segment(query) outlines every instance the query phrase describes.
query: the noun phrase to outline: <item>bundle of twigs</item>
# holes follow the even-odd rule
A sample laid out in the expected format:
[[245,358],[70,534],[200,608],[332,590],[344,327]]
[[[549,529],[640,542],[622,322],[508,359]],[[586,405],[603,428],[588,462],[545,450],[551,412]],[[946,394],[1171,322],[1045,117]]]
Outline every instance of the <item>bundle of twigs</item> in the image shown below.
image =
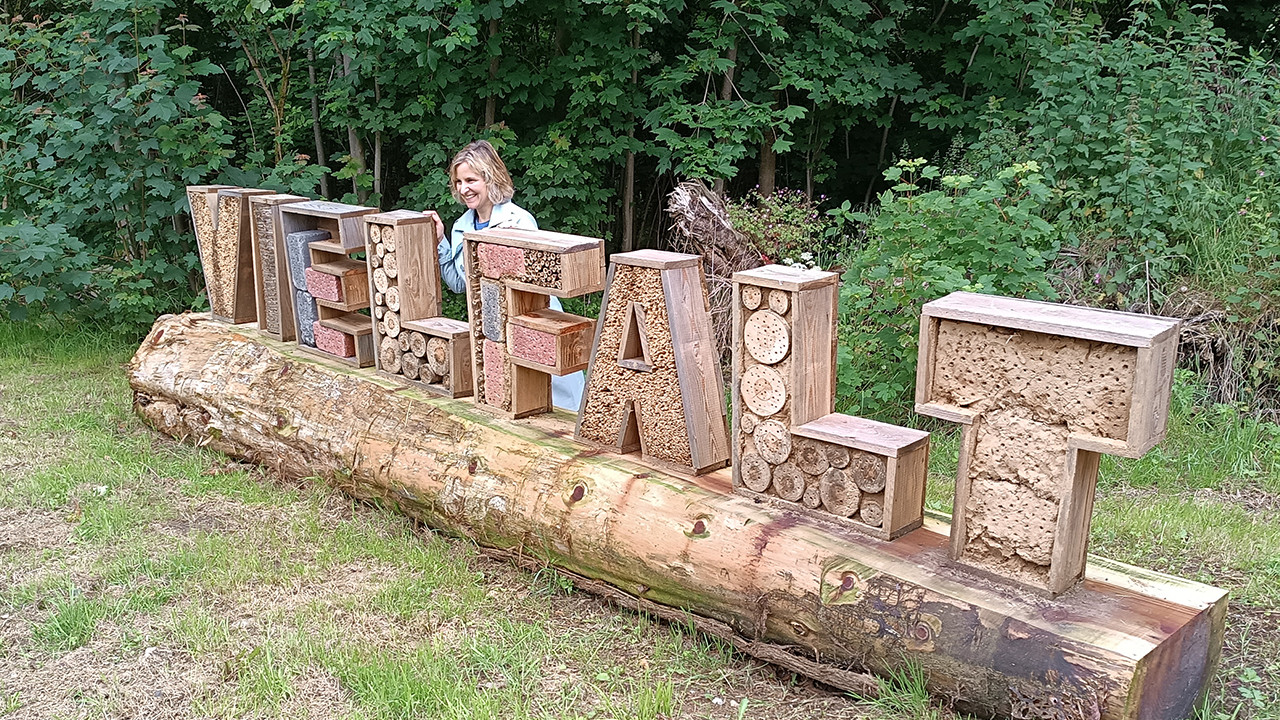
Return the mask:
[[733,228],[724,199],[698,181],[681,182],[669,195],[667,210],[672,219],[672,247],[675,251],[702,255],[709,292],[710,308],[717,345],[723,366],[727,366],[730,355],[731,334],[732,274],[739,271],[758,267],[762,264],[761,255],[749,236]]

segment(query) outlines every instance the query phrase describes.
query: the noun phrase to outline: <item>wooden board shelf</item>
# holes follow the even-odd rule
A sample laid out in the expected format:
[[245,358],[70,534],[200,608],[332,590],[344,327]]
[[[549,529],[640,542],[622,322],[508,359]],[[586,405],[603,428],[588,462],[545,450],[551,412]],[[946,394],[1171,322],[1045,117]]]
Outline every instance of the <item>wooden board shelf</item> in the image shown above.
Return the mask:
[[[346,313],[353,313],[358,310],[368,308],[369,304],[367,299],[360,299],[342,302],[337,302],[316,297],[315,302],[321,307],[339,311]],[[361,315],[367,319],[369,317]],[[334,329],[340,329],[335,327]]]
[[[355,274],[363,274],[368,271],[364,262],[346,258],[342,259],[324,263],[313,263],[311,267],[317,272],[340,277],[343,277]],[[312,243],[313,249],[316,243]]]
[[315,241],[308,244],[310,249],[314,251],[333,254],[345,257],[351,250],[346,249],[339,243],[331,241]]
[[[353,312],[338,317],[330,318],[319,319],[320,325],[351,335],[359,336],[372,334],[372,321],[369,316]],[[323,305],[326,302],[317,300]]]

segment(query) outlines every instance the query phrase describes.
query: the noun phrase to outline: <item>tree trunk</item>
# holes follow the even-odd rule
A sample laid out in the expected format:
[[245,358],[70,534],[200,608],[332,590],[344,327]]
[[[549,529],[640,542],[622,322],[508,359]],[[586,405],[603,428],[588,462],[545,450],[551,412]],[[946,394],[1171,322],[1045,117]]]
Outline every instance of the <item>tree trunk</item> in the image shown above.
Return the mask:
[[480,409],[389,385],[369,369],[356,370],[196,314],[159,319],[127,368],[138,414],[162,432],[273,468],[287,478],[320,476],[358,498],[377,499],[419,520],[513,554],[518,562],[550,563],[594,592],[677,619],[684,618],[746,652],[858,694],[873,687],[858,667],[884,673],[909,661],[922,670],[932,693],[953,698],[961,711],[1007,716],[1122,719],[1187,717],[1211,677],[1221,642],[1227,595],[1222,590],[1094,558],[1080,587],[1053,600],[948,563],[946,526],[934,520],[890,543],[797,511],[733,494],[728,469],[697,478],[675,475],[571,441],[572,417],[562,412],[516,422],[495,419]]
[[[350,156],[358,171],[356,175],[352,177],[353,191],[357,198],[357,202],[362,205],[367,202],[369,192],[360,186],[360,179],[368,170],[367,160],[362,142],[354,125],[347,123],[347,131]],[[343,54],[342,59],[344,77],[350,78],[351,73],[350,66],[350,56]],[[350,90],[354,93],[354,87]]]
[[[626,155],[624,177],[624,188],[622,200],[622,252],[631,252],[634,248],[634,203],[635,181],[635,153],[630,147],[630,142],[635,140],[634,118],[632,118],[632,126],[628,131],[628,148]],[[640,32],[638,27],[633,29],[631,45],[633,49],[639,49]],[[631,84],[633,95],[638,82],[638,71],[634,68],[631,73]]]
[[[382,154],[383,146],[381,129],[375,131],[374,142],[373,181],[373,192],[379,199],[381,203],[382,191]],[[375,109],[380,105],[381,96],[380,85],[375,78],[374,84],[375,100]]]
[[[500,54],[495,52],[490,59],[488,70],[488,77],[490,85],[490,91],[486,101],[484,120],[485,128],[492,126],[496,120],[496,104],[497,100],[496,89],[496,84],[500,61]],[[488,36],[491,40],[495,39],[499,31],[499,19],[495,17],[490,20],[488,27]]]
[[[308,76],[312,92],[311,104],[312,124],[317,164],[327,167],[327,160],[323,142],[322,130],[319,101],[319,89],[317,85],[314,58],[314,49],[309,47],[307,51],[308,69]],[[331,197],[329,190],[329,173],[325,172],[320,178],[320,187],[321,195],[325,198]]]
[[777,157],[773,145],[777,138],[776,131],[772,128],[767,128],[761,144],[758,180],[758,191],[761,197],[768,197],[774,194],[776,177],[776,163]]
[[[723,77],[719,97],[721,101],[728,101],[732,98],[734,85],[734,75],[736,67],[737,51],[736,37],[728,48],[728,55],[729,65]],[[713,190],[717,195],[724,196],[727,182],[725,178],[716,178],[713,184]]]

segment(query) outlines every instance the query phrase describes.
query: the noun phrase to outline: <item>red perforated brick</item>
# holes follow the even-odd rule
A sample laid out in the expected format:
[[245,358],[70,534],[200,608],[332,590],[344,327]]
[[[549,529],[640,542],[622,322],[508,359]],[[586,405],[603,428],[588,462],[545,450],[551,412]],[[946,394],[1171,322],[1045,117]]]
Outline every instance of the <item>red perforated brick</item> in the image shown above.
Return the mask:
[[510,328],[513,355],[525,359],[553,367],[556,363],[556,336],[533,329],[513,324]]
[[504,406],[506,401],[506,384],[505,353],[503,345],[486,339],[483,342],[483,366],[485,378],[484,397],[486,403],[496,406]]
[[355,353],[355,341],[354,337],[333,329],[322,326],[319,320],[313,326],[316,348],[340,357],[353,357]]
[[311,268],[306,268],[305,273],[307,290],[313,297],[338,302],[342,301],[340,277],[319,272]]
[[505,276],[519,278],[523,277],[526,271],[524,250],[520,249],[486,243],[480,243],[477,247],[477,255],[479,260],[480,272],[487,277],[497,279]]

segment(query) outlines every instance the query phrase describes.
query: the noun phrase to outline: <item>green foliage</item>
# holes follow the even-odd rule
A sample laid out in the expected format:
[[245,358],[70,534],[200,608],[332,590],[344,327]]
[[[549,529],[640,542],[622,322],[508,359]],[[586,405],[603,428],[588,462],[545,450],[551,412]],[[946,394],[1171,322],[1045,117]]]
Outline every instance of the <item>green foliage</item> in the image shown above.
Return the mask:
[[189,235],[178,230],[173,218],[182,210],[184,184],[196,182],[226,161],[226,120],[207,106],[199,82],[218,68],[175,37],[181,28],[157,29],[170,23],[172,6],[164,0],[149,3],[99,2],[84,11],[39,23],[6,23],[0,26],[0,191],[5,199],[0,225],[0,311],[19,319],[32,309],[63,312],[74,306],[83,316],[139,324],[161,311],[191,302],[197,258]]
[[[1035,162],[1012,165],[983,182],[967,175],[943,176],[938,168],[920,159],[900,162],[884,174],[895,185],[880,196],[880,209],[874,216],[851,212],[851,218],[867,223],[868,244],[845,274],[840,297],[841,343],[838,349],[838,406],[859,408],[863,414],[901,419],[910,412],[908,398],[913,387],[920,307],[926,302],[959,289],[1047,300],[1056,297],[1048,279],[1048,263],[1058,251],[1055,229],[1040,216],[1051,193]],[[937,180],[940,188],[925,191],[922,183]]]
[[1188,272],[1216,282],[1261,270],[1268,273],[1278,246],[1273,207],[1280,195],[1275,179],[1280,176],[1280,80],[1274,66],[1257,56],[1243,56],[1207,18],[1180,7],[1169,16],[1150,10],[1152,3],[1138,3],[1131,23],[1116,36],[1099,27],[1096,16],[1044,23],[1039,57],[1028,74],[1036,95],[1026,106],[1012,109],[993,102],[984,118],[989,124],[970,156],[982,175],[1015,161],[1038,161],[1054,190],[1049,216],[1063,229],[1066,243],[1082,268],[1078,274],[1098,302],[1153,312],[1170,292],[1172,280]]
[[750,236],[765,263],[803,264],[809,266],[828,267],[836,261],[840,246],[839,238],[831,242],[829,230],[832,224],[828,216],[820,212],[819,203],[826,198],[812,199],[799,190],[780,189],[770,196],[762,196],[755,189],[743,198],[726,202],[728,214],[734,228]]

